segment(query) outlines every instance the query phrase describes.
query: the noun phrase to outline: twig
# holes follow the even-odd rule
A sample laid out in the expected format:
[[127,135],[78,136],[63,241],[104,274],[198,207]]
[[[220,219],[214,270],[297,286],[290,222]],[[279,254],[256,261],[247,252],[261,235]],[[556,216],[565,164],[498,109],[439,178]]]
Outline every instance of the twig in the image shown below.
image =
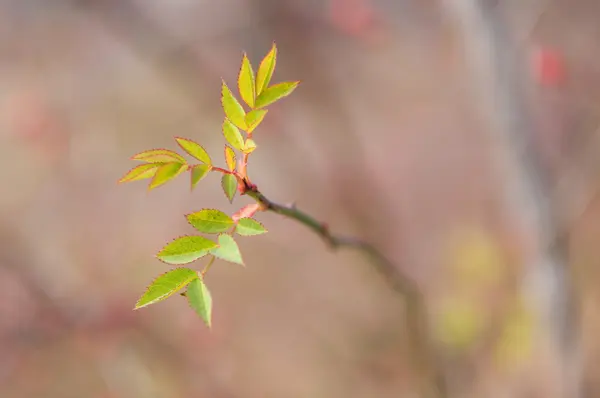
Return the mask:
[[322,238],[329,247],[334,250],[345,248],[354,249],[363,253],[370,259],[372,264],[383,277],[393,290],[404,298],[406,305],[406,321],[409,334],[412,361],[419,370],[423,392],[422,397],[430,397],[443,398],[447,396],[446,388],[442,373],[438,368],[433,343],[429,338],[425,300],[416,283],[404,274],[372,244],[354,237],[341,236],[332,234],[327,224],[321,222],[310,215],[300,210],[294,205],[284,205],[273,202],[264,195],[253,185],[246,185],[243,193],[253,198],[261,207],[262,211],[270,211],[296,221],[307,227]]

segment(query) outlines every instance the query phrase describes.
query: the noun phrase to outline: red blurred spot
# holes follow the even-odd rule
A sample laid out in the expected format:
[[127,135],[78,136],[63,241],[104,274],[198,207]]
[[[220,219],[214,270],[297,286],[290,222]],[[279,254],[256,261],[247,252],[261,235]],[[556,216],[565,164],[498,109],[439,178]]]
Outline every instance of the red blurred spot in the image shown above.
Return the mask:
[[534,60],[534,66],[535,78],[540,85],[550,87],[556,87],[564,84],[566,77],[565,64],[564,59],[560,52],[544,47],[537,50]]
[[336,28],[348,35],[358,37],[362,36],[370,32],[376,21],[375,13],[370,0],[331,0],[329,9],[331,21]]

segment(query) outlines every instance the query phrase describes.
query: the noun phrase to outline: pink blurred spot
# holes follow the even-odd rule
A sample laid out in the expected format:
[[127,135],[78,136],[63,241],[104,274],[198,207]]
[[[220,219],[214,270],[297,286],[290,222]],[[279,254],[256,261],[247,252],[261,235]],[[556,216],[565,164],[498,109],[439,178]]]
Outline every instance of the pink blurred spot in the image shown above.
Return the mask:
[[562,54],[558,51],[550,48],[542,47],[536,51],[534,58],[534,71],[536,80],[540,85],[548,87],[554,87],[561,86],[566,80],[565,62]]

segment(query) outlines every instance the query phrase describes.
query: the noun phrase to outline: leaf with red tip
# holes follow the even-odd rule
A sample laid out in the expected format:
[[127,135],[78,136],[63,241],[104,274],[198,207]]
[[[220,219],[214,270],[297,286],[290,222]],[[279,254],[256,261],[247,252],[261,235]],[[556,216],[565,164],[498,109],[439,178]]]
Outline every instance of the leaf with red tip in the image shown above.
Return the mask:
[[300,82],[298,80],[293,82],[285,82],[274,85],[264,90],[257,98],[255,102],[255,108],[262,108],[271,104],[291,94],[296,88]]
[[230,146],[225,146],[225,158],[227,166],[230,171],[234,171],[236,166],[236,157],[235,153],[232,148],[228,147]]
[[193,281],[198,279],[198,272],[188,268],[176,268],[157,277],[148,287],[146,291],[138,301],[135,306],[135,310],[164,300],[172,295]]
[[187,165],[176,162],[166,163],[160,166],[157,170],[152,180],[149,185],[149,191],[156,188],[175,178],[181,173],[187,169]]
[[238,183],[236,177],[230,174],[223,174],[221,183],[223,191],[230,202],[231,203],[237,191],[237,187]]
[[170,150],[164,149],[152,149],[137,154],[132,157],[133,160],[137,160],[142,161],[149,163],[159,163],[176,162],[185,164],[186,160],[182,156],[175,152]]
[[227,118],[235,125],[239,128],[243,130],[246,128],[245,117],[246,113],[242,106],[234,96],[224,81],[222,81],[222,98],[221,96],[222,107]]
[[256,81],[256,96],[260,95],[268,86],[272,77],[276,65],[277,51],[276,45],[277,44],[273,43],[272,47],[268,54],[264,57],[260,64],[257,72]]
[[180,147],[190,155],[200,161],[208,165],[212,164],[211,158],[203,147],[197,143],[189,139],[178,137],[175,138]]
[[124,175],[118,182],[121,183],[135,181],[150,178],[154,176],[157,170],[163,163],[147,163],[149,164],[144,164],[136,166]]
[[157,258],[166,263],[174,265],[186,264],[195,261],[209,253],[209,251],[219,246],[214,242],[201,236],[183,236],[174,240],[168,244],[157,254]]
[[253,70],[249,60],[246,54],[244,54],[240,70],[238,77],[238,89],[241,97],[246,103],[246,104],[252,108],[254,104],[256,94],[255,93],[255,79]]

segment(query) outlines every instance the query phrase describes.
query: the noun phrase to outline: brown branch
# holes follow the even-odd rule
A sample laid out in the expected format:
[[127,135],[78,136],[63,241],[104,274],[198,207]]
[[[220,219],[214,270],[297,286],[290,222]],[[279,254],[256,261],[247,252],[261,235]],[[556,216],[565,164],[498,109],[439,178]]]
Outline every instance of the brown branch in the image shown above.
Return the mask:
[[402,272],[372,244],[358,238],[336,235],[332,234],[327,224],[323,223],[306,213],[300,210],[294,205],[284,205],[276,203],[270,200],[253,185],[246,185],[243,193],[253,198],[261,207],[263,211],[270,211],[301,223],[323,239],[328,246],[334,250],[345,248],[353,249],[363,253],[394,291],[404,298],[406,305],[406,322],[410,340],[411,360],[418,370],[422,392],[422,397],[443,398],[447,396],[446,388],[442,373],[438,367],[433,343],[429,336],[425,299],[416,283]]

